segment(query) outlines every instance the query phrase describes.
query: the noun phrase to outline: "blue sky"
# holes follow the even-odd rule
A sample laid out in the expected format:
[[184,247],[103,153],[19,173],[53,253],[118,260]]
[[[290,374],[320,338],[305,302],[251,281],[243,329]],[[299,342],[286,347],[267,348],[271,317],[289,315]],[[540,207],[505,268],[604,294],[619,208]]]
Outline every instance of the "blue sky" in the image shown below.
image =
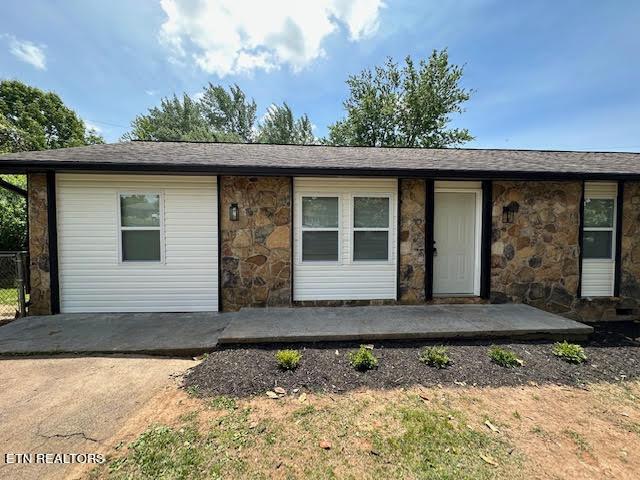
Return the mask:
[[238,83],[258,104],[261,115],[271,102],[287,101],[297,113],[307,112],[316,127],[316,135],[323,136],[328,125],[342,116],[347,91],[344,81],[348,75],[383,62],[386,56],[424,58],[434,49],[448,48],[452,62],[465,65],[464,86],[476,90],[463,115],[454,118],[454,125],[468,128],[476,138],[469,147],[640,151],[640,2],[585,0],[545,1],[441,0],[437,1],[319,0],[312,2],[251,2],[247,0],[124,0],[96,1],[4,0],[0,22],[0,78],[18,79],[40,88],[57,92],[88,123],[96,126],[108,141],[116,141],[126,131],[132,119],[174,92],[196,93],[208,83]]

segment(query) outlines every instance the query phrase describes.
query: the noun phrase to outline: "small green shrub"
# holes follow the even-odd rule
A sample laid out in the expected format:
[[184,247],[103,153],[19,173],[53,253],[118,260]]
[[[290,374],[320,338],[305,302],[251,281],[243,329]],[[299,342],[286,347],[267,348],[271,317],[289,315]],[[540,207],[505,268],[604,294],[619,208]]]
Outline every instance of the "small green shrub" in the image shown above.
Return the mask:
[[235,399],[222,395],[224,396],[219,396],[212,398],[209,402],[209,407],[213,409],[220,410],[234,410],[238,408]]
[[378,364],[378,360],[375,356],[370,349],[363,345],[362,344],[357,351],[349,353],[349,361],[353,368],[360,371],[366,371],[372,369],[377,368]]
[[448,351],[447,347],[443,346],[435,346],[423,349],[420,354],[419,359],[421,362],[433,367],[440,369],[445,368],[451,364],[451,360],[447,353]]
[[308,415],[312,414],[316,412],[316,408],[312,405],[305,405],[305,406],[293,412],[293,417],[297,419],[299,419]]
[[201,393],[200,388],[198,385],[191,385],[186,388],[186,391],[188,395],[196,397],[200,396]]
[[572,363],[579,364],[583,362],[587,359],[584,349],[579,345],[575,344],[571,344],[566,341],[555,343],[553,346],[553,354],[558,357],[567,362]]
[[591,447],[589,443],[585,437],[580,433],[570,429],[567,429],[563,431],[568,437],[572,439],[580,451],[585,452],[590,451]]
[[302,357],[301,353],[297,350],[289,349],[281,350],[276,352],[275,357],[279,367],[284,370],[293,370],[297,368]]
[[492,361],[497,364],[503,367],[507,368],[511,368],[521,366],[525,363],[512,351],[500,347],[494,346],[489,349],[488,354]]

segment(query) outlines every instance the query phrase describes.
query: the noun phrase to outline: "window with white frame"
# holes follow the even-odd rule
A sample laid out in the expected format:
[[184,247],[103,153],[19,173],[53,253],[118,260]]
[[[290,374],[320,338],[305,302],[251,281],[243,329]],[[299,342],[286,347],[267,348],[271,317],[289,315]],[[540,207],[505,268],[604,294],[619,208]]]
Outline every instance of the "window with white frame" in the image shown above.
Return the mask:
[[162,262],[162,231],[163,227],[162,210],[162,195],[158,193],[148,193],[119,193],[120,241],[120,253],[122,262],[140,261],[145,262]]
[[375,197],[353,196],[353,246],[352,251],[353,261],[387,261],[389,257],[390,208],[390,198],[386,196]]
[[398,180],[389,178],[315,177],[299,177],[294,179],[294,208],[295,214],[293,244],[295,259],[293,266],[294,284],[293,301],[318,300],[352,300],[395,299],[397,294],[397,247],[396,242],[397,198]]
[[338,196],[302,196],[302,219],[301,223],[302,237],[302,261],[316,261],[337,262],[339,258],[339,214],[340,202]]
[[583,259],[600,259],[613,260],[615,253],[615,198],[585,198],[584,211],[583,244]]

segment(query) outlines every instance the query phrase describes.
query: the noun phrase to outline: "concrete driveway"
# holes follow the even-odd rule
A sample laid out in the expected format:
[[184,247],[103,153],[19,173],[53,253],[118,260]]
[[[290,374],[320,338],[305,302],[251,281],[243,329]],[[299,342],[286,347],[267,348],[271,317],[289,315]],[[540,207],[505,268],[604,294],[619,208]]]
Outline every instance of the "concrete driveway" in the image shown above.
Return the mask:
[[31,316],[18,319],[0,328],[0,355],[67,353],[107,353],[191,356],[210,351],[216,346],[218,336],[229,322],[226,315],[213,312],[173,313],[161,313],[107,313],[63,314],[40,316]]
[[197,362],[188,359],[110,356],[104,357],[0,358],[0,478],[41,479],[53,479],[73,477],[73,472],[80,470],[77,465],[44,464],[6,464],[6,453],[65,453],[69,454],[96,453],[105,454],[108,450],[108,440],[125,426],[126,422],[157,394],[168,388],[175,388],[177,377]]

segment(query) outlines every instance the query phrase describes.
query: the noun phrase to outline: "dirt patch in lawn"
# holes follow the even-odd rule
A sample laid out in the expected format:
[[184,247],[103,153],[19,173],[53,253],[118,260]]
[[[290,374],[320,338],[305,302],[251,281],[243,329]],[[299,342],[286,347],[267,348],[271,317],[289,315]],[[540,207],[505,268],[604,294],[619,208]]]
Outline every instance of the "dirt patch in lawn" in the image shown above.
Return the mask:
[[[565,362],[552,354],[553,342],[450,342],[447,346],[452,363],[447,369],[430,368],[418,360],[419,353],[432,342],[375,342],[373,352],[379,360],[378,368],[362,373],[350,366],[348,354],[358,347],[358,343],[325,343],[290,345],[265,345],[224,347],[210,353],[203,362],[189,371],[184,380],[184,388],[205,395],[226,395],[238,397],[263,393],[277,386],[290,390],[296,388],[313,392],[342,392],[361,388],[388,389],[417,385],[430,386],[444,385],[461,386],[512,386],[532,384],[554,384],[582,386],[595,382],[611,382],[640,378],[640,344],[626,332],[619,332],[605,326],[599,328],[590,341],[583,343],[588,360],[578,365]],[[524,361],[523,367],[505,368],[492,362],[488,355],[488,347],[495,344],[513,351]],[[303,356],[298,368],[293,371],[280,371],[273,355],[279,348],[298,348]]]
[[[156,398],[138,419],[133,419],[124,444],[112,452],[108,463],[91,472],[92,478],[382,478],[578,478],[582,479],[635,478],[640,455],[640,382],[621,381],[615,384],[593,384],[586,389],[562,386],[480,387],[443,387],[352,391],[341,394],[288,392],[274,401],[264,395],[236,400],[226,397],[195,398],[182,391],[166,392],[165,396]],[[141,436],[132,435],[137,426],[144,430]]]
[[525,456],[526,470],[532,472],[527,478],[590,478],[594,479],[611,478],[638,478],[634,466],[640,459],[640,411],[638,401],[640,397],[640,385],[637,381],[614,384],[592,384],[586,389],[556,386],[484,389],[478,388],[464,390],[462,394],[449,396],[452,407],[463,410],[471,418],[485,418]]

